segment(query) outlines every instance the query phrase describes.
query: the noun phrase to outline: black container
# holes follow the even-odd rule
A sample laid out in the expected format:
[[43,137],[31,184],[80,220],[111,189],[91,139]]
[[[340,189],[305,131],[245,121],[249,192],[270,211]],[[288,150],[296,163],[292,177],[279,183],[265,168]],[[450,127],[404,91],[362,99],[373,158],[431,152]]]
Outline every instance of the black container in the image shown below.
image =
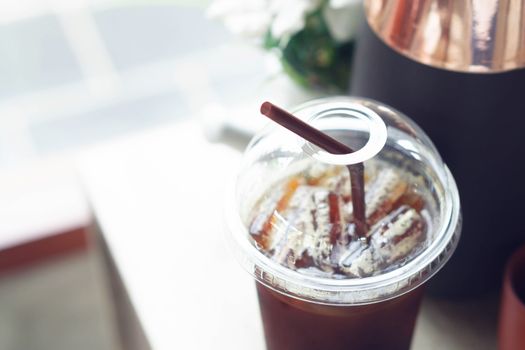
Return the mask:
[[456,178],[460,194],[464,220],[462,237],[457,250],[450,262],[429,284],[431,294],[445,296],[470,296],[497,289],[501,284],[504,261],[516,247],[525,242],[525,101],[525,69],[517,69],[496,73],[484,73],[458,72],[426,65],[403,55],[389,47],[371,28],[365,20],[358,41],[351,84],[351,94],[378,100],[396,108],[416,121],[431,138]]

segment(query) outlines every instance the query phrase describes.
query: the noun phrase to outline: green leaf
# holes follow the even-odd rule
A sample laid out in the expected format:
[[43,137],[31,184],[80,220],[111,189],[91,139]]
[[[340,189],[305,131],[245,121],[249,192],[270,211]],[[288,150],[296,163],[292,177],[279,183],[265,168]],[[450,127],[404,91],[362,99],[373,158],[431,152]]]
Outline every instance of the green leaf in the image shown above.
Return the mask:
[[312,88],[333,91],[343,92],[347,91],[349,79],[351,62],[354,46],[353,42],[342,44],[337,43],[331,36],[320,10],[318,10],[309,15],[306,19],[305,28],[291,37],[282,51],[282,62],[284,71],[295,81],[304,86]]

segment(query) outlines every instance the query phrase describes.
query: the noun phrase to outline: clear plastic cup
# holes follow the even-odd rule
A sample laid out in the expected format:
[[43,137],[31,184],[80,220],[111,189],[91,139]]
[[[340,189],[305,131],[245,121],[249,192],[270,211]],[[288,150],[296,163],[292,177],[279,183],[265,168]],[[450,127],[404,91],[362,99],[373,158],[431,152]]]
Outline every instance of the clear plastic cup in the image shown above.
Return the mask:
[[[229,239],[235,256],[256,281],[267,346],[270,350],[287,349],[409,349],[413,331],[425,283],[447,262],[456,247],[460,235],[461,219],[459,197],[455,181],[430,140],[414,122],[394,109],[372,100],[344,97],[334,97],[309,102],[293,110],[293,114],[351,147],[355,152],[349,155],[331,155],[317,148],[278,125],[270,125],[253,138],[245,153],[243,163],[230,197],[226,213]],[[426,237],[416,254],[372,275],[359,278],[344,278],[314,273],[310,274],[292,269],[269,257],[254,241],[249,231],[250,220],[257,203],[270,194],[276,183],[291,175],[309,171],[317,164],[353,164],[364,160],[365,169],[380,166],[381,172],[390,167],[406,174],[411,181],[411,190],[425,195],[425,206]],[[290,229],[291,222],[283,222],[283,229]]]

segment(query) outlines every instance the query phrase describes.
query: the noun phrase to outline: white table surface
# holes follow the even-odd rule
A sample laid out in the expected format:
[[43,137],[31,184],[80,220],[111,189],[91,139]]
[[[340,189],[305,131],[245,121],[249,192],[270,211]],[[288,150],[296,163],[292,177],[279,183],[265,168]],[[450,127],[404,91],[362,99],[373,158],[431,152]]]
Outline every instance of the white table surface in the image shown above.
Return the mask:
[[88,226],[91,219],[88,205],[78,181],[75,169],[66,162],[66,156],[40,160],[12,168],[2,169],[0,173],[0,251],[44,238],[57,233]]
[[[224,192],[238,165],[240,158],[238,153],[226,146],[207,143],[196,124],[186,122],[99,146],[79,157],[79,166],[87,193],[109,249],[149,343],[154,350],[180,349],[265,349],[253,280],[241,268],[230,254],[223,237],[222,213]],[[412,349],[495,349],[495,317],[497,302],[494,298],[458,303],[425,299],[417,326]]]

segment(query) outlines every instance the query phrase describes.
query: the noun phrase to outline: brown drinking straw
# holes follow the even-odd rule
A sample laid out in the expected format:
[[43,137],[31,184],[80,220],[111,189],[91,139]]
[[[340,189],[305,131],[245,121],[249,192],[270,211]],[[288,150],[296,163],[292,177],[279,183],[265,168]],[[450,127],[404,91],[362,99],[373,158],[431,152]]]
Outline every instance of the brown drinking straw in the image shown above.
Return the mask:
[[[269,102],[265,102],[261,105],[260,112],[272,120],[306,140],[326,151],[333,154],[346,154],[354,152],[352,149],[317,129],[316,129],[288,112],[276,106]],[[353,213],[356,226],[356,233],[361,238],[365,238],[367,231],[365,213],[364,188],[364,167],[362,163],[347,165],[349,171],[351,180],[351,191],[352,195]]]

